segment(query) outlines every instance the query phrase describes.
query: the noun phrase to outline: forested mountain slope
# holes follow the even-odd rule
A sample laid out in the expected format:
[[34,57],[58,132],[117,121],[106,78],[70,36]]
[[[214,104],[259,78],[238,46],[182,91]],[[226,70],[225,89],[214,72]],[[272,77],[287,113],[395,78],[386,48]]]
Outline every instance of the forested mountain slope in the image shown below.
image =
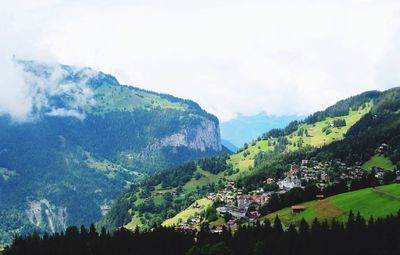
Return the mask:
[[42,64],[30,61],[17,61],[24,71],[32,103],[32,110],[24,121],[16,121],[6,114],[0,117],[0,244],[10,241],[14,234],[35,231],[41,232],[46,231],[51,232],[60,231],[70,224],[87,224],[98,221],[124,189],[145,175],[152,174],[163,168],[176,166],[188,160],[218,154],[222,151],[221,145],[218,119],[200,108],[195,102],[119,84],[115,77],[87,68],[79,68],[71,66]]

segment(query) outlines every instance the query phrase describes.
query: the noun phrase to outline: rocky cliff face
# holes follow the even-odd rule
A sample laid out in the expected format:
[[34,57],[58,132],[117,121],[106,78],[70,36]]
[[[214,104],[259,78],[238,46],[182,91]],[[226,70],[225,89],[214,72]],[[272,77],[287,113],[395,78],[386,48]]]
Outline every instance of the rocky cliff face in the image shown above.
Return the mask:
[[67,217],[68,219],[67,209],[64,207],[57,207],[53,205],[46,199],[41,199],[43,200],[29,202],[29,208],[27,211],[27,216],[30,223],[38,227],[45,228],[53,233],[57,231],[61,231],[65,229],[67,225]]
[[155,143],[148,146],[142,155],[144,158],[151,153],[159,150],[165,147],[184,147],[198,151],[205,152],[203,151],[212,150],[217,152],[221,151],[221,143],[219,125],[218,123],[205,118],[203,118],[198,124],[192,127],[185,128],[171,135],[164,137]]

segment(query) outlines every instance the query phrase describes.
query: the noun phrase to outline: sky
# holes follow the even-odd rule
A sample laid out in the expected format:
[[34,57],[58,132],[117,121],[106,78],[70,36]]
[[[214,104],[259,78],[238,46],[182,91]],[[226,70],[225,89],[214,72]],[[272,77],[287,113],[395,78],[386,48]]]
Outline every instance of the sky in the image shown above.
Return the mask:
[[10,113],[13,117],[22,119],[29,111],[33,103],[29,88],[18,67],[13,62],[13,57],[48,62],[90,67],[114,75],[121,83],[170,94],[195,101],[222,121],[231,120],[238,116],[248,116],[262,113],[275,116],[288,115],[306,115],[325,108],[339,100],[367,90],[381,90],[400,85],[400,49],[400,1],[344,0],[328,1],[302,0],[280,1],[190,0],[85,0],[0,0],[0,113]]

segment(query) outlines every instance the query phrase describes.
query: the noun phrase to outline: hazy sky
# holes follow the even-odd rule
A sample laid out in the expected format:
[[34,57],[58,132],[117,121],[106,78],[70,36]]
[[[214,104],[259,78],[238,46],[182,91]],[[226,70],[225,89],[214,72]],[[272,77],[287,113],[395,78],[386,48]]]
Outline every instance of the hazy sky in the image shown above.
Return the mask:
[[113,74],[123,83],[194,100],[204,108],[224,121],[234,118],[238,114],[251,115],[263,112],[274,115],[291,114],[307,114],[322,109],[338,100],[366,90],[389,88],[400,84],[400,1],[339,0],[335,1],[294,1],[176,0],[134,0],[128,1],[84,0],[40,0],[10,1],[0,0],[0,111],[22,116],[29,106],[23,81],[11,61],[13,53],[19,58],[25,58],[91,67]]

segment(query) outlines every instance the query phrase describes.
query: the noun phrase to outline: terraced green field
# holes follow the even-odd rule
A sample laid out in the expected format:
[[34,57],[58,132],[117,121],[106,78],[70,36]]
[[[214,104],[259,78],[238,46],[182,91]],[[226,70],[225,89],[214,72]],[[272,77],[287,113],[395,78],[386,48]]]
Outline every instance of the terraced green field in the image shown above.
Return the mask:
[[297,225],[301,221],[302,217],[310,223],[315,217],[322,220],[336,218],[337,220],[344,221],[346,220],[350,211],[359,212],[364,218],[375,217],[383,217],[389,214],[395,214],[400,208],[400,185],[396,184],[392,184],[374,188],[369,188],[341,194],[318,201],[312,201],[300,204],[306,208],[302,213],[293,214],[290,207],[268,215],[265,218],[272,220],[278,215],[279,217],[285,225],[293,224]]
[[391,162],[391,160],[382,155],[374,155],[374,156],[362,165],[362,168],[366,170],[371,170],[373,166],[374,167],[379,167],[386,170],[391,170],[395,169],[395,165]]

